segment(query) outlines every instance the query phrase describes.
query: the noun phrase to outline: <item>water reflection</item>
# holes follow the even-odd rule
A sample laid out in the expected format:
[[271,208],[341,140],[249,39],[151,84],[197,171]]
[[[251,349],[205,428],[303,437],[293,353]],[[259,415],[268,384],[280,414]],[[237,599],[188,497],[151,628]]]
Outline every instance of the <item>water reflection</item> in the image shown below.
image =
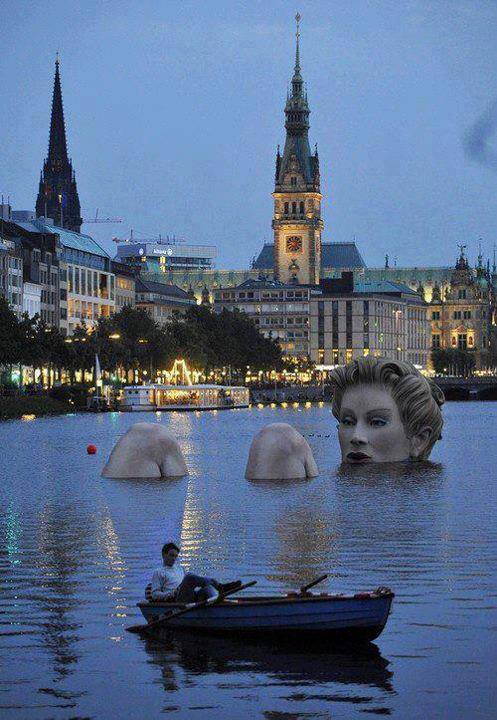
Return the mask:
[[442,464],[429,461],[417,462],[382,463],[360,464],[354,465],[347,463],[340,464],[335,473],[335,477],[350,480],[357,480],[374,483],[376,485],[378,481],[395,482],[404,488],[405,484],[414,485],[433,481],[444,476],[444,469]]
[[[81,582],[78,574],[84,564],[84,553],[85,543],[91,531],[89,518],[84,518],[74,506],[58,506],[54,504],[46,504],[39,516],[38,525],[38,540],[33,565],[36,571],[27,589],[27,593],[42,623],[41,639],[44,646],[52,657],[54,672],[61,677],[73,673],[80,656],[77,647],[81,639],[80,632],[83,625],[75,620],[76,611],[81,603]],[[27,621],[33,621],[28,615]]]
[[[358,649],[330,649],[329,644],[300,640],[272,642],[239,640],[235,639],[196,636],[187,632],[163,633],[161,641],[147,639],[143,641],[150,663],[157,668],[164,690],[168,695],[178,690],[181,684],[186,682],[191,688],[213,683],[220,693],[243,692],[245,699],[250,692],[272,708],[269,712],[279,712],[287,701],[305,709],[306,701],[320,700],[326,703],[349,703],[370,709],[373,702],[380,703],[382,714],[390,714],[388,699],[394,692],[389,662],[373,643]],[[280,717],[288,717],[285,712]],[[276,689],[274,696],[271,687]]]

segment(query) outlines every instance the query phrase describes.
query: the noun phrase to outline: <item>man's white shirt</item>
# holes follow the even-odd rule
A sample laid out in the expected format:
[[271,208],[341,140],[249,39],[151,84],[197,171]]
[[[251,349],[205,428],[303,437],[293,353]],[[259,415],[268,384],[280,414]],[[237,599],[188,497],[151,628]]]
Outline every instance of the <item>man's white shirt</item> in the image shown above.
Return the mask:
[[184,570],[178,562],[171,566],[163,566],[157,569],[153,574],[151,584],[151,597],[155,600],[163,600],[170,596],[179,587],[185,576]]

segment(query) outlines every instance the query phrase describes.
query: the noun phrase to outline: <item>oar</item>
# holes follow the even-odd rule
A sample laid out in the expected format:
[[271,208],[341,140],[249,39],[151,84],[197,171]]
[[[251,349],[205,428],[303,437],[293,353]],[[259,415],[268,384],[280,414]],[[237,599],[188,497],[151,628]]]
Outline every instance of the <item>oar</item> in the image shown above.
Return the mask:
[[328,574],[323,574],[323,575],[319,577],[310,583],[300,588],[300,594],[304,594],[313,587],[320,583],[326,579],[328,578]]
[[134,633],[145,633],[151,630],[157,629],[165,625],[172,619],[185,614],[193,610],[214,604],[227,597],[256,584],[256,579],[220,595],[216,599],[211,598],[195,603],[188,604],[186,607],[176,611],[171,612],[155,621],[145,624],[130,626],[125,629],[128,631]]

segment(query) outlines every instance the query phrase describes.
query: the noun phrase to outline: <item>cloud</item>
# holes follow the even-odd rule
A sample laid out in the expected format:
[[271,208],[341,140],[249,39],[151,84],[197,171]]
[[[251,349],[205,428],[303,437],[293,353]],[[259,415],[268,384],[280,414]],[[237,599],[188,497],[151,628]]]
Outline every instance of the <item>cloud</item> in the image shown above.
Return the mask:
[[472,160],[476,161],[485,166],[492,169],[497,170],[497,150],[492,144],[492,139],[497,133],[497,99],[495,99],[486,110],[474,123],[466,132],[463,141],[463,145],[466,155]]

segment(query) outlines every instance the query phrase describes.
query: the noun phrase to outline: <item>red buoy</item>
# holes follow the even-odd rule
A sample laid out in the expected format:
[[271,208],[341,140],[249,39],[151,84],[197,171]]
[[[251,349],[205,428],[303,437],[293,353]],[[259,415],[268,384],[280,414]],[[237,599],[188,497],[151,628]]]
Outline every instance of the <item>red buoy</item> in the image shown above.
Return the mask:
[[87,452],[89,455],[93,455],[97,453],[97,447],[94,445],[93,444],[89,444],[87,447]]

